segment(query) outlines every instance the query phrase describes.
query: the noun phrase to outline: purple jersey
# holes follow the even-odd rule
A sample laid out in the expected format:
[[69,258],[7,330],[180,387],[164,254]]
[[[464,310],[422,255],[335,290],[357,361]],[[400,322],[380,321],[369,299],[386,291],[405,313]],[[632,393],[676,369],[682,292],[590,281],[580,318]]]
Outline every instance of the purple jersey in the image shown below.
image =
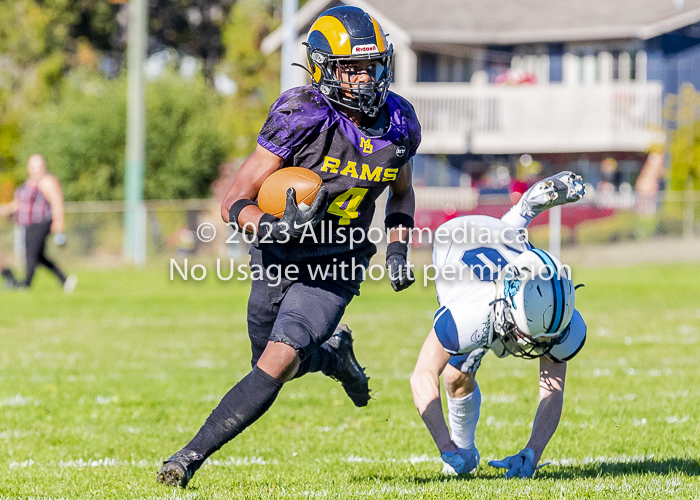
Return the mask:
[[343,254],[349,251],[348,243],[338,243],[354,228],[369,229],[375,210],[375,202],[388,185],[396,179],[404,165],[414,156],[420,143],[420,126],[412,106],[403,98],[390,92],[385,104],[389,114],[389,126],[382,136],[365,136],[344,113],[337,111],[320,92],[309,85],[291,89],[283,93],[272,106],[258,138],[260,145],[285,160],[284,167],[295,166],[310,169],[320,175],[330,195],[330,207],[316,230],[316,244],[310,238],[281,246],[286,248],[285,256],[291,260],[297,260]]

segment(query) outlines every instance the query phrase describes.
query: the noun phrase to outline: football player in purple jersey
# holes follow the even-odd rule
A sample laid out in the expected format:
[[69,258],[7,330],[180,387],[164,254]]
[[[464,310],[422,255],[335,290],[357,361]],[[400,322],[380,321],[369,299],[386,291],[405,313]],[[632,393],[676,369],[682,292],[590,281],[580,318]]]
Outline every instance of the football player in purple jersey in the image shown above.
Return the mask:
[[[354,356],[350,329],[339,323],[347,306],[358,291],[376,247],[368,237],[349,239],[350,233],[367,235],[375,210],[375,202],[388,186],[390,194],[386,207],[385,225],[389,238],[386,265],[393,289],[400,292],[415,281],[407,261],[408,234],[413,225],[415,202],[412,184],[412,159],[420,143],[420,126],[411,103],[388,90],[392,77],[393,49],[376,20],[358,7],[342,6],[327,10],[312,25],[306,43],[311,84],[286,91],[274,103],[258,137],[256,149],[243,165],[222,203],[222,218],[235,227],[256,231],[256,241],[251,250],[251,266],[262,266],[264,279],[252,281],[248,307],[248,331],[252,348],[252,370],[223,397],[194,438],[160,467],[157,482],[184,487],[207,458],[247,428],[270,408],[284,383],[310,372],[321,372],[339,381],[355,406],[365,406],[370,399],[368,378]],[[277,170],[292,166],[307,168],[319,174],[324,183],[310,207],[297,206],[293,189],[288,190],[286,210],[280,219],[262,212],[255,201],[263,181]],[[330,266],[338,272],[317,274]],[[294,267],[292,280],[287,271]]]

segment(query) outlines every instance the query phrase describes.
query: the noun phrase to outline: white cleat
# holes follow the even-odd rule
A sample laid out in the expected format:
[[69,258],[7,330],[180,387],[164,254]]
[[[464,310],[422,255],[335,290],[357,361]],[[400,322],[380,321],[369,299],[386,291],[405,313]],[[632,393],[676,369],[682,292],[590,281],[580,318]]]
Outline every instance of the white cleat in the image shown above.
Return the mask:
[[532,218],[544,211],[552,207],[580,200],[585,194],[585,187],[581,176],[569,171],[564,171],[538,182],[524,193],[522,199],[522,215]]

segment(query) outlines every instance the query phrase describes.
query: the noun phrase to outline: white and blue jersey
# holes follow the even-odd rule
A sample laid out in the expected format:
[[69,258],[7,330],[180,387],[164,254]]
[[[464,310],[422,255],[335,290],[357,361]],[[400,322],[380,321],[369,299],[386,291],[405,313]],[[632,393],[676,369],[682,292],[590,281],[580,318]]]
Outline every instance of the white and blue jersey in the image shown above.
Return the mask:
[[[474,215],[454,218],[436,229],[433,250],[433,264],[436,269],[436,290],[440,307],[435,315],[434,329],[441,344],[452,357],[450,364],[465,372],[473,372],[478,369],[481,359],[489,348],[500,342],[494,331],[492,317],[492,303],[497,297],[496,280],[502,270],[520,254],[532,248],[523,229],[511,226],[499,219],[487,216]],[[579,334],[571,335],[565,330],[550,356],[556,361],[565,361],[572,358],[581,348],[585,339],[585,325],[580,315],[576,310],[572,322]]]

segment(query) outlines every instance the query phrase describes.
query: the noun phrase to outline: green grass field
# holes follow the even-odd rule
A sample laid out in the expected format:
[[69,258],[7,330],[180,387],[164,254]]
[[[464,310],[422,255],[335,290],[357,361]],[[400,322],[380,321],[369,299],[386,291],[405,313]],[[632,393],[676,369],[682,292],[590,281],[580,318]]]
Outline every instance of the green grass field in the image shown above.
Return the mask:
[[408,379],[435,309],[434,290],[418,285],[398,295],[385,282],[368,282],[345,316],[355,333],[357,358],[367,366],[375,398],[366,409],[355,409],[336,382],[315,374],[287,384],[272,409],[251,428],[221,450],[197,474],[187,491],[167,489],[154,482],[159,463],[187,442],[228,389],[249,371],[249,349],[245,326],[247,283],[224,283],[210,277],[202,282],[170,282],[167,269],[83,271],[76,294],[66,297],[43,271],[29,293],[0,293],[0,498],[494,498],[659,498],[700,498],[700,453],[698,413],[700,397],[700,264],[618,269],[574,269],[574,281],[587,284],[577,295],[577,304],[589,326],[587,346],[569,365],[564,413],[558,431],[543,457],[551,463],[532,481],[506,481],[486,461],[518,452],[525,445],[537,402],[537,362],[486,357],[478,376],[484,398],[476,439],[483,461],[476,477],[461,479],[442,476],[438,454],[412,403]]

